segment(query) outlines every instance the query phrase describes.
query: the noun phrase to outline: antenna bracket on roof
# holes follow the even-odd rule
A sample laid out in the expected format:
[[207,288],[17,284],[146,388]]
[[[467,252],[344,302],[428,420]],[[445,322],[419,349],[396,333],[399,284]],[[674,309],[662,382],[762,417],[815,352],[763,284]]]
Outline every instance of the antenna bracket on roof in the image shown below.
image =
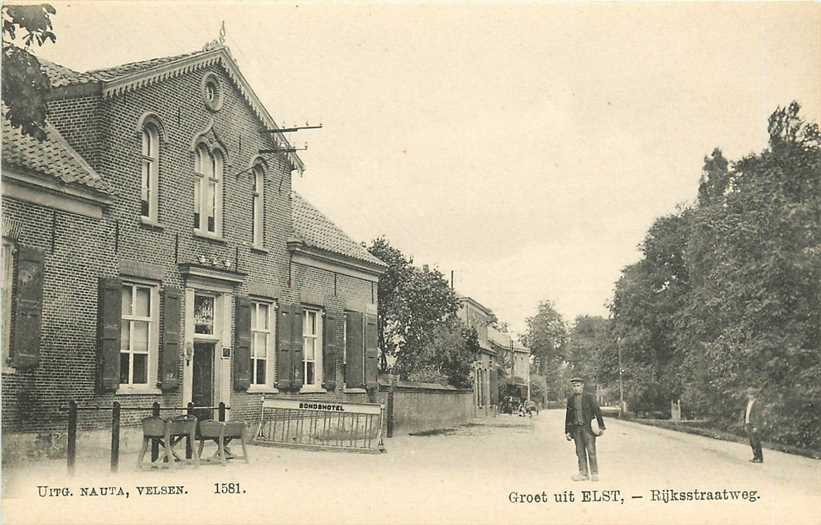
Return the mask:
[[310,125],[306,122],[305,126],[297,126],[278,128],[264,128],[263,131],[271,133],[287,133],[294,132],[302,130],[311,129],[321,129],[323,126],[321,122],[319,125]]
[[303,151],[308,149],[307,142],[303,148],[286,148],[264,149],[259,149],[258,152],[260,154],[283,153],[291,153],[299,151]]

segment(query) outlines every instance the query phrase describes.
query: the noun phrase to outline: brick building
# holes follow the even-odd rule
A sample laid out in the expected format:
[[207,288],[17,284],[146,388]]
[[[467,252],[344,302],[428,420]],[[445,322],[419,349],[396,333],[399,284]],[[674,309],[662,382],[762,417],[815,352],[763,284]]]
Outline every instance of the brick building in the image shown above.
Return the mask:
[[[58,409],[72,399],[83,405],[149,406],[156,400],[164,406],[213,406],[223,401],[231,407],[229,418],[252,420],[259,417],[263,396],[276,396],[365,400],[377,385],[376,304],[378,279],[386,267],[291,188],[291,174],[303,170],[303,164],[276,125],[243,76],[227,48],[214,43],[201,51],[82,73],[43,61],[51,86],[48,141],[40,144],[3,124],[4,365],[2,375],[3,444],[50,440],[66,426]],[[89,411],[80,422],[81,428],[99,428],[111,415]],[[135,424],[145,413],[124,411],[124,424]]]

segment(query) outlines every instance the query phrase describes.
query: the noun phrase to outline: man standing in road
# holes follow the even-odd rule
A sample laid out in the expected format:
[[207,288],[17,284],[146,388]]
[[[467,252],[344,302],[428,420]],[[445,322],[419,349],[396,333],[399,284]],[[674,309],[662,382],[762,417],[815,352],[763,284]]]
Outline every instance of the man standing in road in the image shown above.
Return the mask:
[[[568,441],[574,440],[577,454],[579,472],[571,478],[575,481],[581,481],[589,479],[593,481],[598,481],[598,469],[596,451],[596,435],[604,434],[605,426],[599,406],[592,395],[584,393],[584,380],[579,377],[575,377],[570,380],[574,392],[568,397],[567,402],[565,428],[566,437]],[[594,417],[597,421],[599,430],[598,434],[594,434],[590,424]]]
[[744,417],[744,426],[748,436],[754,457],[749,462],[756,463],[763,463],[763,455],[759,433],[762,423],[762,409],[761,402],[756,397],[758,393],[757,389],[753,387],[749,387],[746,392],[747,398],[747,402]]

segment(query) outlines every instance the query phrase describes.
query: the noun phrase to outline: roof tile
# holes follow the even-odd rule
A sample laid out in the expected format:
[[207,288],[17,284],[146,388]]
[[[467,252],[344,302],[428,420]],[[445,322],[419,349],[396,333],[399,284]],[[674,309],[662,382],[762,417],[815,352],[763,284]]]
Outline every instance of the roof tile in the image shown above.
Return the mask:
[[111,185],[106,181],[84,160],[71,147],[54,127],[47,123],[46,127],[47,139],[43,142],[23,133],[20,129],[13,127],[5,115],[2,119],[2,166],[19,167],[52,177],[66,184],[78,184],[105,193],[112,193]]
[[385,263],[372,255],[360,244],[352,239],[321,212],[296,192],[292,192],[292,236],[301,240],[307,245],[322,250],[345,256],[350,258],[384,267]]
[[156,58],[123,64],[107,68],[103,68],[84,72],[78,72],[64,66],[40,58],[41,68],[48,77],[52,88],[56,88],[93,82],[108,82],[132,74],[151,69],[158,66],[211,51],[207,49],[173,56]]

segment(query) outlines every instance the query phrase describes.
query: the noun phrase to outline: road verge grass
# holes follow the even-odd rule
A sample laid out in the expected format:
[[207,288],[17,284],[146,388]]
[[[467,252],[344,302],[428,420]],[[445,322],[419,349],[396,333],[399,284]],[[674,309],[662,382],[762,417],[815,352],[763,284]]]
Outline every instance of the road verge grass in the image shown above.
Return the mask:
[[[741,443],[748,443],[748,437],[710,427],[707,421],[682,421],[678,422],[670,420],[651,419],[639,418],[631,416],[621,416],[620,420],[681,432],[708,437],[720,440]],[[809,449],[768,441],[763,441],[764,448],[770,449],[814,459],[821,459],[821,450]]]

